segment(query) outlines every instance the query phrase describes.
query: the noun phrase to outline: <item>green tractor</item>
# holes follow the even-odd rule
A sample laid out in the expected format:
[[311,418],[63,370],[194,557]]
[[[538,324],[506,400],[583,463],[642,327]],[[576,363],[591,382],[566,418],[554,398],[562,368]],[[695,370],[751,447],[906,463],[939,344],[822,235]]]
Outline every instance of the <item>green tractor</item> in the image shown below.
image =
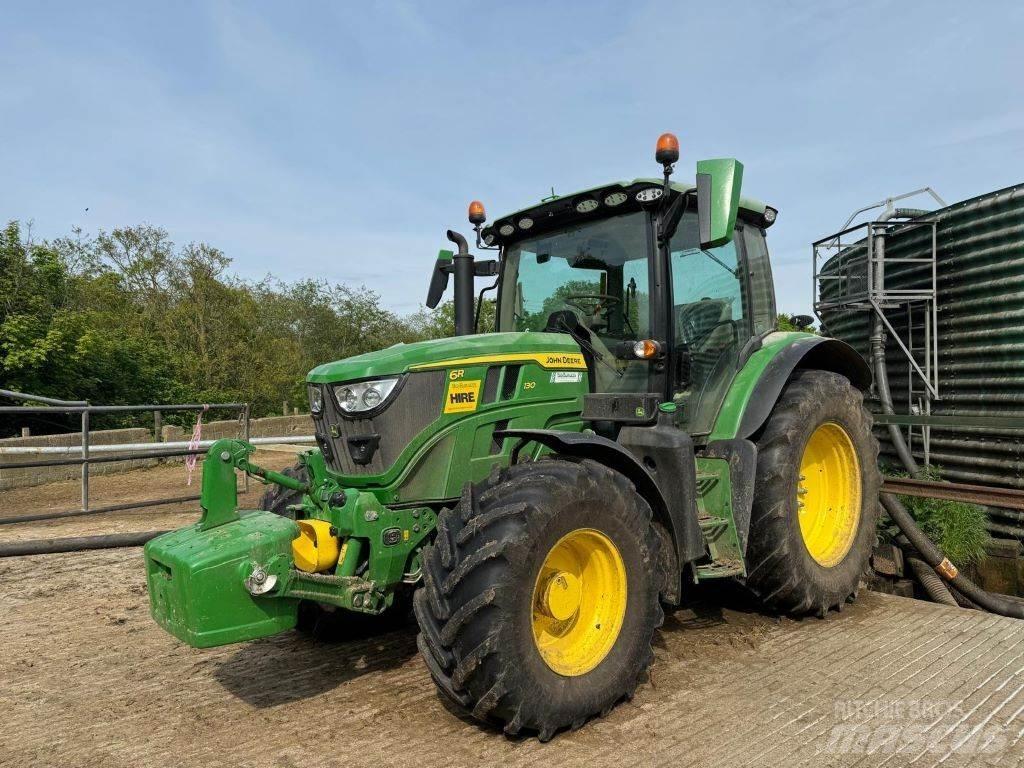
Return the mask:
[[[427,304],[435,306],[454,277],[455,337],[396,346],[319,366],[307,376],[317,444],[288,472],[267,471],[251,462],[252,445],[225,439],[212,446],[203,463],[201,520],[148,542],[145,554],[152,615],[167,631],[196,648],[245,641],[325,621],[366,627],[413,604],[422,656],[443,697],[482,721],[545,740],[629,699],[653,660],[652,640],[666,606],[675,606],[697,582],[738,579],[772,611],[822,615],[854,599],[873,544],[879,479],[871,419],[862,402],[871,373],[855,350],[834,339],[778,331],[765,233],[777,211],[740,194],[743,166],[733,158],[699,161],[693,186],[670,181],[679,143],[665,133],[655,151],[664,174],[552,198],[487,224],[480,203],[469,206],[478,250],[493,250],[497,258],[476,261],[464,236],[449,231],[455,252],[443,251],[434,268]],[[496,333],[476,334],[474,278],[496,277]],[[274,484],[259,510],[237,510],[236,469]]]

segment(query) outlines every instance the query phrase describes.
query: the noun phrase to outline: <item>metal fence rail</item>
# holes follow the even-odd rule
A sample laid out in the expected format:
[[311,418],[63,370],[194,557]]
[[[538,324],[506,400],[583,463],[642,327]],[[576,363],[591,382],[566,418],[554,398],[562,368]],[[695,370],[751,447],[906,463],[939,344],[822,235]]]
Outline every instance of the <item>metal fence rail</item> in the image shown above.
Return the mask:
[[[198,495],[142,501],[98,507],[89,506],[89,468],[94,464],[145,459],[176,457],[204,454],[214,440],[186,441],[92,445],[90,439],[90,416],[94,414],[131,413],[153,413],[155,436],[159,441],[162,413],[176,411],[202,412],[220,410],[237,412],[243,439],[255,445],[313,443],[314,436],[293,436],[251,438],[250,407],[248,403],[103,405],[92,405],[85,401],[70,401],[0,389],[0,396],[36,405],[0,406],[0,414],[81,414],[81,440],[78,446],[0,446],[0,457],[7,455],[64,455],[68,458],[41,459],[34,461],[0,462],[0,470],[81,465],[81,503],[79,509],[0,519],[0,525],[64,518],[173,504],[199,500]],[[249,491],[249,477],[244,473],[242,491]]]

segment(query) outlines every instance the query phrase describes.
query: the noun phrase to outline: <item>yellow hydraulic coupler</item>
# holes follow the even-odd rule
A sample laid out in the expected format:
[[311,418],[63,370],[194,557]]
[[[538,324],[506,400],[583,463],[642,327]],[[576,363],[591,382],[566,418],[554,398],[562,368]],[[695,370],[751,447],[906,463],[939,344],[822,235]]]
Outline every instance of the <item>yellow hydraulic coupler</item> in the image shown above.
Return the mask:
[[330,523],[322,520],[310,519],[296,521],[301,534],[292,541],[292,551],[296,567],[302,571],[317,573],[333,569],[338,562],[341,549],[338,537],[332,534]]

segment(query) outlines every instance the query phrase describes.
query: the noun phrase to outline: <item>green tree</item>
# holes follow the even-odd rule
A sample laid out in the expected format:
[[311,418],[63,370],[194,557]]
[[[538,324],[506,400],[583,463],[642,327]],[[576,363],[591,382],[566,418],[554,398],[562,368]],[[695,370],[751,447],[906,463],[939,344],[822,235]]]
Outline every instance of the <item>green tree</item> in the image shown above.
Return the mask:
[[[78,230],[47,243],[33,243],[27,230],[13,221],[0,231],[0,379],[5,387],[53,397],[108,403],[247,401],[256,416],[278,411],[282,402],[305,404],[307,371],[319,364],[401,343],[453,335],[454,323],[452,303],[403,317],[380,306],[380,296],[365,288],[308,280],[285,282],[270,278],[252,284],[230,274],[231,259],[214,247],[200,242],[177,247],[164,229],[148,225],[120,228],[91,237]],[[73,428],[68,420],[46,424],[12,418],[0,419],[0,434],[12,434],[18,426],[48,429]],[[494,301],[486,298],[481,308],[480,331],[494,329]],[[100,419],[97,427],[126,423],[127,417]]]

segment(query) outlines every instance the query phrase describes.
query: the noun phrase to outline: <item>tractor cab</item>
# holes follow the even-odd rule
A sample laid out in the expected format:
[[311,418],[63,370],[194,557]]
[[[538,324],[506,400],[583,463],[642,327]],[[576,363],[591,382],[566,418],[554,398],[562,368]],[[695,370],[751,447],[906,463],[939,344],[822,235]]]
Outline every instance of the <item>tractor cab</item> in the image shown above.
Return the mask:
[[[537,206],[500,218],[487,228],[477,227],[481,245],[500,248],[496,331],[564,333],[576,340],[587,362],[592,393],[651,393],[676,404],[676,422],[696,436],[709,433],[729,384],[762,337],[776,329],[776,308],[764,231],[775,221],[775,209],[738,195],[743,166],[733,160],[713,161],[704,177],[708,188],[706,236],[716,219],[720,230],[713,243],[702,239],[698,187],[649,178],[606,185],[564,197],[549,198]],[[484,209],[474,202],[478,222]],[[713,211],[715,186],[720,204]]]

